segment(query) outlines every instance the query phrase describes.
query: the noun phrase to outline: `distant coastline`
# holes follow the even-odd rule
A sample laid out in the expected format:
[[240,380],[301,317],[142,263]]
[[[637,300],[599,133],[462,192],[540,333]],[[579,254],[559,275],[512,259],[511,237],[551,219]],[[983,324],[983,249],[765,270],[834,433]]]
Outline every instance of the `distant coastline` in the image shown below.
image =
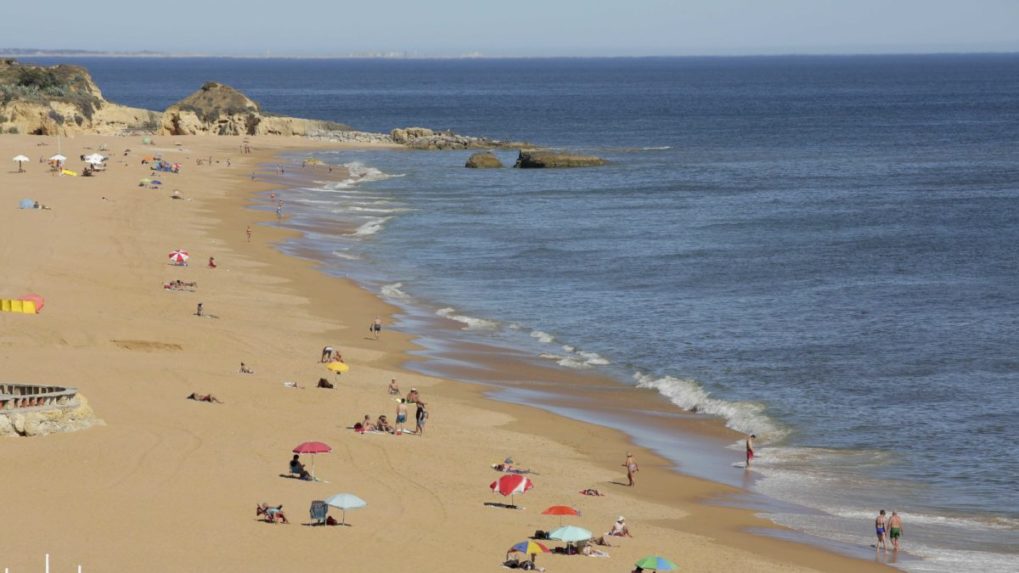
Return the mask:
[[359,51],[331,54],[254,53],[246,54],[230,54],[206,52],[169,52],[149,50],[130,51],[66,49],[0,48],[0,58],[30,58],[35,57],[58,58],[68,57],[117,58],[198,58],[252,60],[355,60],[368,59],[393,60],[603,60],[734,59],[824,58],[941,57],[949,56],[964,57],[997,56],[1005,57],[1019,55],[1019,49],[989,49],[969,51],[928,51],[846,52],[785,53],[679,54],[639,54],[599,55],[560,54],[540,55],[506,54],[488,54],[478,51],[449,54],[431,54],[402,51]]

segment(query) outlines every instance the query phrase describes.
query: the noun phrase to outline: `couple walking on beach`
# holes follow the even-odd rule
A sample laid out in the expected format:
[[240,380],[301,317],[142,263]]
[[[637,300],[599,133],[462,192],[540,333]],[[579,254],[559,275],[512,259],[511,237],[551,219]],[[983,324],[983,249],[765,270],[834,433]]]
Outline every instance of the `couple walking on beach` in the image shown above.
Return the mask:
[[886,517],[886,510],[881,509],[875,520],[875,528],[878,541],[877,542],[876,548],[880,550],[887,550],[887,541],[890,537],[893,548],[896,553],[900,548],[900,539],[903,533],[902,520],[896,511],[892,511],[891,518]]

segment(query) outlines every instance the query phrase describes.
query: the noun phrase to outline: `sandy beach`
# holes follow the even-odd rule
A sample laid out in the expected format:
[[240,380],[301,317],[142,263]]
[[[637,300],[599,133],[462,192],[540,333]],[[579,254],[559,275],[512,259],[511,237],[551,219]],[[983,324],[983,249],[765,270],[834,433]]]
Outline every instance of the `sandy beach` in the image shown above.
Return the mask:
[[[486,398],[480,386],[421,376],[402,369],[414,341],[389,327],[394,309],[356,284],[320,273],[309,261],[281,254],[274,246],[288,235],[272,225],[273,211],[248,209],[260,192],[285,186],[287,177],[272,170],[282,152],[338,146],[299,138],[251,137],[252,154],[242,154],[240,137],[156,137],[154,145],[143,145],[140,137],[79,136],[58,143],[72,170],[83,167],[77,156],[106,147],[110,167],[95,177],[56,176],[37,160],[57,153],[57,139],[11,134],[0,141],[0,246],[4,267],[0,299],[36,292],[47,298],[41,315],[0,313],[0,382],[77,386],[104,424],[78,432],[2,440],[6,461],[0,472],[8,493],[0,533],[0,565],[13,573],[41,570],[44,553],[50,553],[55,571],[178,571],[328,571],[335,570],[498,571],[507,549],[539,529],[555,529],[560,519],[540,514],[548,505],[571,505],[583,513],[563,521],[602,534],[622,514],[634,537],[611,539],[608,558],[540,554],[536,562],[551,572],[630,572],[636,559],[657,553],[674,560],[683,571],[870,571],[888,567],[748,532],[773,526],[750,511],[712,503],[736,489],[675,473],[664,459],[630,444],[622,433]],[[405,392],[416,386],[431,412],[425,436],[361,435],[347,429],[366,414],[394,416],[396,404],[385,388],[393,377]],[[520,511],[483,505],[504,500],[487,488],[500,474],[489,466],[509,455],[533,470],[534,489],[516,498]],[[340,492],[352,492],[367,501],[367,507],[346,513],[350,527],[309,527],[309,503]],[[333,448],[314,460],[318,483],[284,478],[293,446],[314,439]],[[162,174],[159,190],[137,186],[150,172],[140,158],[157,153],[184,166],[179,174]],[[325,344],[340,350],[351,371],[336,378],[318,361]],[[271,525],[255,517],[257,503],[282,504],[290,525]],[[631,450],[640,463],[637,488],[624,487],[623,458]],[[192,257],[188,268],[168,265],[168,252],[186,248]],[[198,284],[194,292],[165,290],[162,284],[177,279]],[[373,341],[366,327],[379,315],[388,327]],[[222,405],[184,399],[191,392],[214,394]],[[719,423],[701,429],[689,428],[735,440]],[[22,174],[9,158],[19,154],[32,158]],[[51,209],[18,209],[23,198],[38,201]],[[333,390],[314,388],[321,376],[337,383]],[[605,497],[580,496],[583,488],[598,488]],[[240,374],[241,361],[255,373]],[[206,316],[194,315],[200,301]]]

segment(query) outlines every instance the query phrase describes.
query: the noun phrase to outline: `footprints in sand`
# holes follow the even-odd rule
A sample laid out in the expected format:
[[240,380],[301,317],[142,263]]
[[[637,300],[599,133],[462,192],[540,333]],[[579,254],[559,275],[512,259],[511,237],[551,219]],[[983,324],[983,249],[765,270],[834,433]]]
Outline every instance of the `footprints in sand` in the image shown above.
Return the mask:
[[184,348],[179,344],[154,341],[136,340],[110,340],[117,346],[126,350],[149,352],[180,351]]

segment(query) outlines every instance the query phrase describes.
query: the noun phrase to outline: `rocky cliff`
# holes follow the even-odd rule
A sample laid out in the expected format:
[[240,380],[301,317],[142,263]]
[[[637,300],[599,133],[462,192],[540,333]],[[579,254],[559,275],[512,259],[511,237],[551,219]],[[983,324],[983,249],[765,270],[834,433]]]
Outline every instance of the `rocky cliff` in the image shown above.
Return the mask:
[[46,135],[86,133],[113,134],[134,130],[151,130],[157,127],[160,114],[146,110],[118,105],[106,101],[86,69],[77,66],[61,65],[46,67],[20,64],[14,60],[4,59],[0,61],[0,132]]
[[219,135],[289,135],[306,136],[326,132],[351,130],[348,126],[330,122],[277,116],[265,113],[258,104],[234,88],[217,82],[208,82],[193,94],[167,108],[162,115],[160,127],[162,133],[172,135],[214,134]]

